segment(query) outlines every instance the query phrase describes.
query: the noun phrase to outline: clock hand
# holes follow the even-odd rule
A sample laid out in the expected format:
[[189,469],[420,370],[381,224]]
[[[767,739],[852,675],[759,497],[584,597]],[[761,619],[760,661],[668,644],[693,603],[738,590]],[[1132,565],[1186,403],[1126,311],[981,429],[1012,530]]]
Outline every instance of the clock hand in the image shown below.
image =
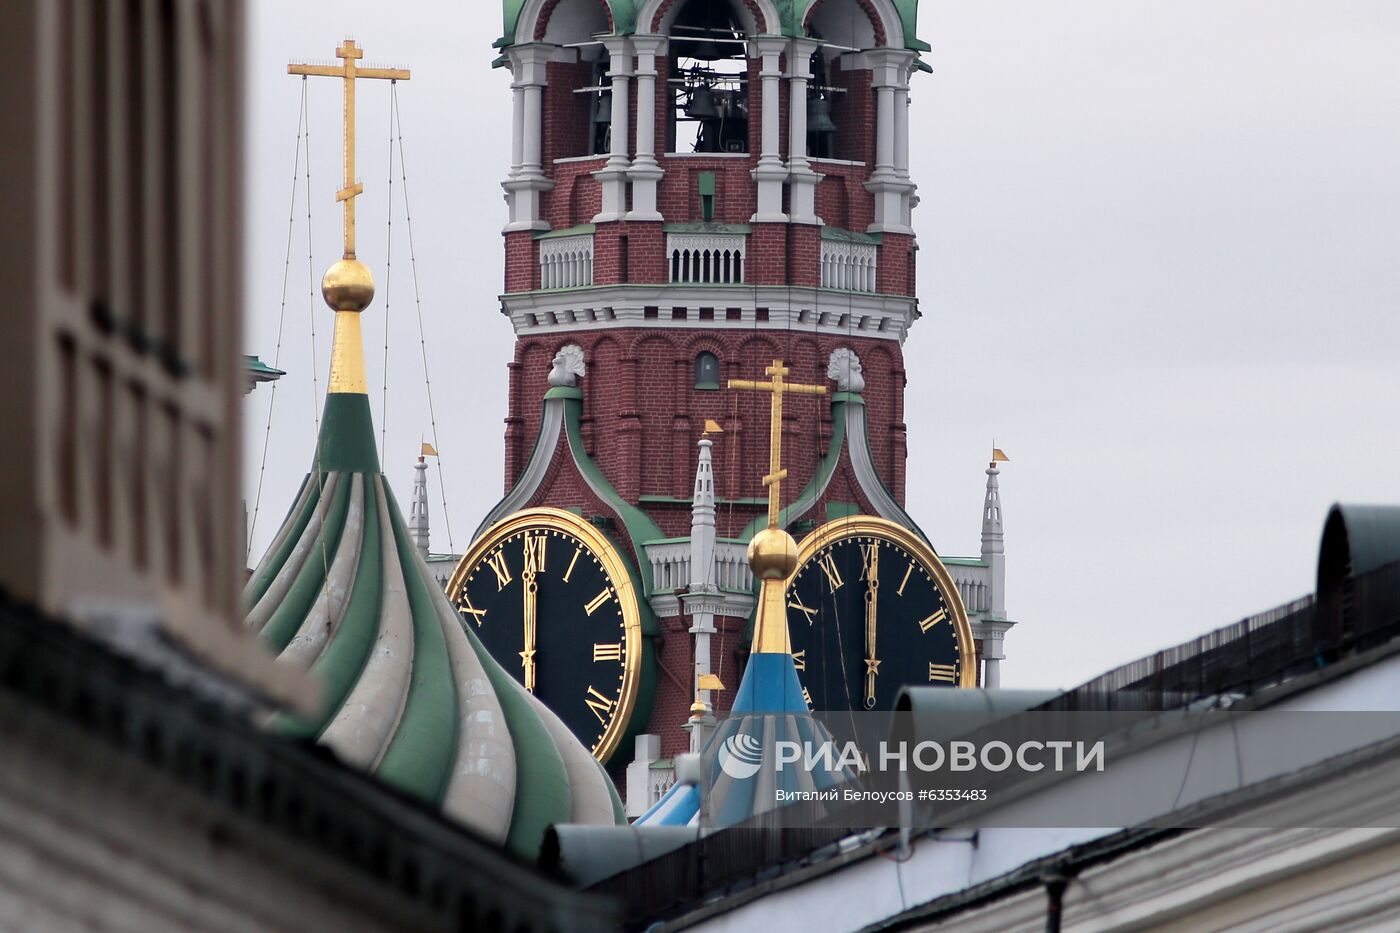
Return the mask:
[[876,655],[877,635],[877,597],[879,584],[878,577],[878,544],[871,549],[866,571],[868,584],[865,596],[865,630],[866,640],[865,705],[867,709],[873,709],[876,702],[875,694],[878,669],[880,661]]
[[524,603],[523,607],[524,649],[521,653],[524,675],[524,685],[527,691],[533,692],[535,688],[535,677],[536,673],[534,660],[536,635],[536,597],[538,586],[535,580],[535,571],[528,569],[522,572],[523,595]]

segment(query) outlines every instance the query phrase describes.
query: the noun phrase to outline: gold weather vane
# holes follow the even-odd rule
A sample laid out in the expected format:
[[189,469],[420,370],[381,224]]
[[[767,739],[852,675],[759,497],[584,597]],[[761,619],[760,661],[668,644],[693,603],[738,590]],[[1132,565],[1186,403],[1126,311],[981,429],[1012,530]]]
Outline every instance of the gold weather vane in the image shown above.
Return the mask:
[[297,63],[288,65],[288,73],[293,75],[338,77],[344,81],[343,185],[335,197],[343,206],[343,258],[331,266],[323,276],[322,291],[325,301],[336,313],[328,393],[367,394],[359,315],[374,297],[374,281],[369,269],[355,258],[355,198],[363,192],[363,185],[355,181],[355,88],[357,79],[409,80],[411,74],[407,69],[387,68],[359,68],[357,62],[364,54],[353,39],[346,38],[335,53],[343,61],[340,66]]
[[755,625],[753,653],[791,653],[791,643],[787,626],[784,582],[797,567],[797,544],[788,533],[778,527],[781,483],[788,475],[781,465],[781,440],[783,397],[786,393],[825,395],[827,386],[785,382],[790,371],[779,358],[763,371],[770,379],[763,381],[730,379],[728,388],[770,392],[770,449],[769,472],[762,479],[768,491],[767,527],[754,536],[748,547],[748,559],[756,577],[763,582]]

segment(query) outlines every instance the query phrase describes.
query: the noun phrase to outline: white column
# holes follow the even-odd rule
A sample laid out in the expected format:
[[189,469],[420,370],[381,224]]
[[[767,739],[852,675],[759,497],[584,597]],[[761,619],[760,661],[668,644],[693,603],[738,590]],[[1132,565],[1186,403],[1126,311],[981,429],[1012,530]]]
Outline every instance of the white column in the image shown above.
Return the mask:
[[516,177],[520,172],[523,164],[525,113],[525,91],[523,86],[513,82],[512,87],[512,111],[513,115],[512,154],[510,177]]
[[780,58],[787,44],[785,39],[765,37],[751,40],[749,44],[749,57],[760,58],[761,105],[760,152],[757,165],[751,174],[757,185],[756,211],[751,220],[755,222],[785,222],[789,219],[782,209],[782,186],[788,175],[780,156]]
[[[899,104],[907,98],[907,77],[914,61],[913,53],[901,50],[881,49],[865,52],[864,56],[871,66],[872,83],[877,95],[875,167],[864,187],[874,195],[874,222],[867,228],[867,232],[914,233],[908,223],[909,203],[914,187],[908,179],[907,166],[908,131],[907,126],[907,107]],[[902,161],[905,170],[899,170]]]
[[984,668],[983,687],[986,689],[998,689],[1000,686],[1000,658],[987,657],[984,661]]
[[591,174],[599,179],[601,190],[601,210],[593,219],[594,223],[622,220],[625,214],[629,161],[629,88],[632,71],[630,42],[625,38],[615,37],[604,41],[609,54],[609,75],[611,82],[610,154],[604,168]]
[[655,157],[656,71],[657,56],[666,54],[667,38],[660,36],[634,36],[631,42],[636,54],[636,92],[637,108],[635,154],[629,173],[629,178],[632,184],[632,207],[626,219],[641,221],[659,221],[663,219],[657,208],[657,187],[664,174]]
[[814,40],[796,39],[791,42],[788,55],[789,69],[789,211],[792,223],[819,224],[823,222],[815,215],[815,188],[822,176],[812,171],[806,151],[807,141],[807,103],[811,56],[819,45]]
[[509,220],[505,231],[548,229],[548,224],[541,218],[541,194],[554,186],[544,174],[542,163],[543,89],[547,83],[547,64],[556,55],[557,47],[536,43],[514,46],[506,52],[514,79],[512,86],[514,96],[512,157],[514,163],[506,180],[502,183],[509,207]]

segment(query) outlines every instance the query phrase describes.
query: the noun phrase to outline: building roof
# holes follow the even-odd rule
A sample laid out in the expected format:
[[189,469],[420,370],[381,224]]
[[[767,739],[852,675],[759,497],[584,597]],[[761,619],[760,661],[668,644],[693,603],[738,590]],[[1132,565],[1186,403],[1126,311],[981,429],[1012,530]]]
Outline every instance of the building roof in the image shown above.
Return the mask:
[[420,801],[345,767],[319,748],[252,725],[246,703],[201,687],[188,671],[119,651],[0,593],[0,704],[5,722],[46,723],[68,726],[109,760],[112,771],[136,778],[144,772],[175,781],[224,816],[228,833],[248,822],[308,865],[334,865],[368,888],[396,900],[425,930],[466,928],[523,931],[603,930],[616,928],[613,912],[605,900],[572,892],[505,856],[498,847]]
[[500,667],[474,635],[465,628],[420,555],[378,463],[368,397],[354,371],[364,368],[357,320],[342,329],[344,309],[337,316],[334,359],[342,378],[330,380],[313,467],[244,592],[245,619],[282,662],[311,672],[323,689],[322,709],[311,718],[280,717],[274,727],[285,735],[318,741],[346,762],[417,800],[433,805],[521,858],[534,859],[550,823],[612,824],[624,818],[610,778],[560,720]]

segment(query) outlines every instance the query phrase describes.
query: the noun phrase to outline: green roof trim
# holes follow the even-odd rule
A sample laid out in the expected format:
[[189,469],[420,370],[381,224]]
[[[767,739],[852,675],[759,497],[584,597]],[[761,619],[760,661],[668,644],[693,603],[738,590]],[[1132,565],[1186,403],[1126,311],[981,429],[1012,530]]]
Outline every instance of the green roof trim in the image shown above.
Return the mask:
[[[662,504],[682,504],[688,506],[693,505],[693,499],[684,497],[652,494],[645,494],[638,497],[640,502]],[[717,505],[737,504],[742,505],[767,505],[767,497],[756,497],[726,498],[716,497],[715,501]]]
[[591,487],[615,512],[622,520],[633,546],[636,559],[636,567],[641,577],[643,597],[653,594],[651,566],[642,547],[642,542],[662,537],[662,532],[653,520],[642,511],[622,498],[587,452],[582,440],[581,427],[582,391],[575,388],[556,387],[546,392],[546,399],[563,397],[565,406],[564,426],[570,452],[577,467]]
[[824,225],[821,229],[821,239],[827,240],[877,245],[883,243],[883,237],[881,233],[869,234]]
[[749,234],[751,230],[751,225],[742,223],[729,223],[696,221],[698,222],[670,223],[663,224],[663,233],[704,233],[727,234]]
[[245,369],[248,373],[257,375],[270,376],[274,378],[286,375],[285,371],[270,366],[262,361],[258,356],[244,354]]
[[585,223],[555,230],[542,231],[536,232],[533,236],[533,240],[539,240],[594,233],[596,229],[595,223]]
[[317,455],[320,469],[327,472],[336,471],[376,474],[380,472],[369,400],[365,393],[327,393],[324,406]]
[[986,562],[979,558],[961,557],[952,557],[940,556],[940,560],[946,565],[962,566],[983,567],[987,566]]
[[396,731],[375,773],[382,781],[435,805],[442,800],[456,755],[458,727],[456,688],[450,666],[445,637],[432,599],[416,561],[416,554],[391,489],[385,488],[394,541],[411,610],[414,638],[412,671],[405,704]]

